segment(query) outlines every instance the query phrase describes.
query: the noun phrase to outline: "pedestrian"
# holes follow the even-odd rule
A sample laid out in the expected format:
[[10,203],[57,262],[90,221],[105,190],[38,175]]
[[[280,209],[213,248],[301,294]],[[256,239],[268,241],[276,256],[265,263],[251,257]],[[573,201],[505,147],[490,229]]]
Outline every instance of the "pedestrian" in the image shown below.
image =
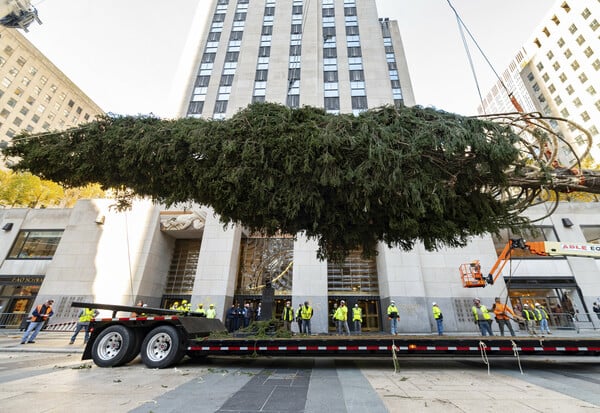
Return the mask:
[[593,312],[596,313],[597,318],[600,319],[600,304],[598,302],[594,302],[593,305]]
[[490,323],[491,321],[491,316],[488,310],[485,306],[481,304],[481,301],[478,297],[473,300],[472,312],[474,317],[474,321],[477,326],[478,324],[482,336],[487,336],[485,335],[493,336],[493,334]]
[[302,309],[302,304],[299,304],[298,308],[295,313],[295,320],[298,326],[298,333],[301,334],[303,333],[303,329],[301,313]]
[[198,303],[197,306],[195,313],[202,317],[206,317],[207,316],[206,311],[203,307],[203,303]]
[[83,328],[85,332],[84,337],[84,345],[88,342],[89,338],[90,328],[90,323],[92,319],[98,316],[99,312],[98,310],[90,308],[84,308],[79,311],[78,316],[78,321],[73,335],[71,336],[69,344],[72,345],[82,328]]
[[209,318],[213,319],[216,318],[216,309],[214,308],[214,304],[211,303],[208,310],[206,310],[206,317]]
[[549,316],[545,308],[538,303],[535,303],[535,307],[534,312],[536,316],[537,321],[539,321],[541,334],[545,332],[550,335],[552,334],[549,329],[548,321],[549,317]]
[[536,316],[534,312],[530,309],[528,304],[524,304],[523,306],[522,315],[525,320],[525,321],[529,335],[536,335],[535,328]]
[[341,336],[344,331],[348,335],[350,335],[347,319],[348,310],[344,300],[340,300],[340,304],[336,310],[334,317],[336,321],[337,334]]
[[443,326],[443,315],[441,310],[435,301],[432,304],[432,310],[433,316],[436,322],[437,326],[438,335],[442,337],[444,331]]
[[504,336],[504,327],[506,326],[510,332],[511,336],[516,336],[512,326],[510,320],[516,316],[512,309],[506,305],[502,303],[500,297],[496,297],[495,302],[492,308],[497,322],[498,323],[501,336]]
[[257,306],[257,308],[255,312],[255,319],[256,321],[260,321],[261,320],[261,316],[262,312],[261,302],[259,302]]
[[[144,300],[138,300],[138,302],[136,304],[137,307],[144,307],[145,305],[143,301]],[[136,312],[131,312],[130,316],[131,318],[135,318],[138,317],[138,313]],[[145,316],[143,315],[145,314],[141,313],[142,316]]]
[[230,308],[228,310],[226,314],[226,325],[227,329],[230,333],[234,331],[235,321],[237,318],[236,309],[234,304],[232,304]]
[[309,301],[305,301],[303,306],[301,308],[302,331],[302,333],[309,335],[313,334],[312,333],[311,330],[311,320],[313,316],[313,308],[309,305]]
[[244,328],[248,327],[253,317],[253,311],[249,303],[246,303],[243,310],[243,318]]
[[399,318],[399,313],[394,301],[392,300],[389,305],[387,309],[387,314],[388,318],[390,321],[390,331],[392,335],[397,335],[397,326]]
[[236,331],[241,328],[243,327],[244,317],[244,310],[241,306],[240,308],[240,303],[238,302],[235,307],[235,313],[234,311],[235,316],[234,321],[234,331]]
[[354,330],[357,335],[361,335],[362,331],[362,310],[359,306],[357,302],[352,310],[352,318]]
[[26,330],[21,340],[21,344],[31,343],[35,343],[35,339],[44,325],[47,320],[54,314],[53,312],[52,305],[54,304],[54,300],[50,299],[43,304],[38,305],[33,311],[29,325]]
[[291,307],[291,303],[290,301],[286,301],[286,303],[282,313],[282,317],[284,328],[286,331],[290,331],[291,333],[291,323],[293,322],[294,318],[294,312],[292,308]]

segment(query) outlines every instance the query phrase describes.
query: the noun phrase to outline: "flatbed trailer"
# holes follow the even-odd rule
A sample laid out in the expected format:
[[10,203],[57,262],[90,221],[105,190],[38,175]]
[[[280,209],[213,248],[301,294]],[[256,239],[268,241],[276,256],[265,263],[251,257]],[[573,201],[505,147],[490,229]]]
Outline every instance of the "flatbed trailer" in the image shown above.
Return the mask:
[[[217,356],[336,357],[444,356],[511,356],[518,355],[541,356],[600,356],[600,338],[588,337],[578,337],[574,338],[525,336],[521,337],[487,336],[459,336],[391,335],[338,336],[330,335],[302,336],[287,338],[271,338],[241,337],[213,338],[210,333],[226,332],[222,321],[198,316],[191,312],[183,313],[173,310],[88,303],[72,303],[73,307],[113,310],[112,318],[95,318],[91,323],[91,334],[83,355],[83,360],[92,359],[99,367],[115,367],[129,363],[139,354],[144,364],[151,368],[166,368],[180,362],[185,355],[194,358]],[[115,317],[118,311],[133,312],[143,311],[146,315],[131,317]]]

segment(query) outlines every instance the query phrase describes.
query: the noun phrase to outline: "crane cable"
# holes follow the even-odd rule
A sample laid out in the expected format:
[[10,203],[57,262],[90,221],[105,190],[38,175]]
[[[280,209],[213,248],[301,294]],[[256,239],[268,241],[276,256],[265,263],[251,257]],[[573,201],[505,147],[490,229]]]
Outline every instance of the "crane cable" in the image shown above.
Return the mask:
[[476,40],[471,32],[465,24],[458,12],[450,0],[446,0],[448,4],[454,13],[456,17],[464,47],[468,57],[470,66],[472,71],[479,95],[483,111],[483,99],[481,93],[478,79],[476,75],[474,66],[471,57],[469,49],[464,35],[464,30],[468,34],[470,38],[473,42],[488,65],[491,69],[502,86],[508,95],[511,96],[512,94],[508,89],[505,83],[504,83],[492,64]]

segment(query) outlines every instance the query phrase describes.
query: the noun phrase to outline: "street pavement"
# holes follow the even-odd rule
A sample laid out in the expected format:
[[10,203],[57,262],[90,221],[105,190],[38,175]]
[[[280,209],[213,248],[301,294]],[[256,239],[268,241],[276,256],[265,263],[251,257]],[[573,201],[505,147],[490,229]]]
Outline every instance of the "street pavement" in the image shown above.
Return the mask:
[[79,335],[74,345],[68,345],[70,333],[41,331],[34,344],[19,345],[21,332],[13,330],[0,331],[0,412],[7,412],[164,412],[303,412],[308,413],[377,412],[489,412],[503,410],[509,412],[600,412],[600,365],[598,357],[567,357],[475,358],[400,358],[396,372],[392,359],[282,358],[210,357],[204,361],[185,360],[175,367],[167,369],[148,369],[137,359],[127,366],[116,368],[98,368],[90,360],[82,361],[83,333]]

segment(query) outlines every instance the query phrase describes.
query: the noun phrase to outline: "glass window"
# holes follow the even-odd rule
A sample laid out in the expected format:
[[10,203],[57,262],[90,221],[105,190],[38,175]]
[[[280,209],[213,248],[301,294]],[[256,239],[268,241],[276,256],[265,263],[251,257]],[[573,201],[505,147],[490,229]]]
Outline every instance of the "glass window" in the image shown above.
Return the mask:
[[[535,227],[535,232],[527,231],[520,233],[509,234],[508,231],[503,231],[500,237],[494,235],[493,239],[497,254],[499,257],[501,253],[510,239],[518,238],[522,238],[526,241],[532,242],[541,241],[559,241],[553,227],[549,226],[541,226],[539,227]],[[512,258],[557,258],[555,257],[545,257],[536,255],[529,252],[528,250],[514,249],[511,254]]]
[[324,71],[324,82],[338,82],[338,72],[336,71]]
[[361,255],[361,251],[352,251],[341,263],[327,262],[328,280],[328,290],[330,294],[367,295],[379,295],[377,268],[375,258],[364,259]]
[[353,96],[351,97],[352,105],[352,109],[367,109],[368,107],[367,100],[366,96]]
[[14,244],[9,253],[8,259],[51,259],[55,253],[63,233],[63,230],[44,230],[32,231],[25,230],[20,231]]

